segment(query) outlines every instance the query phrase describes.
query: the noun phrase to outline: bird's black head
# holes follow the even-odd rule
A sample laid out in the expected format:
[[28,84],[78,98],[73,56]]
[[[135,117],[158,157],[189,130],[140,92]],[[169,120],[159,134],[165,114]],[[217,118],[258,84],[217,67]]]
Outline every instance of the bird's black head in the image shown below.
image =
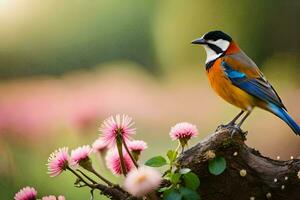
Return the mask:
[[205,34],[200,38],[196,39],[197,40],[192,41],[192,44],[198,44],[203,45],[206,51],[207,55],[206,63],[210,62],[214,60],[223,55],[224,55],[224,53],[228,48],[229,47],[231,42],[232,42],[232,38],[228,35],[221,31],[217,31],[211,31]]
[[220,39],[225,40],[229,42],[233,41],[232,40],[232,38],[230,36],[223,32],[218,30],[214,31],[211,31],[207,33],[203,36],[203,40],[204,39],[208,41],[209,40],[216,41]]

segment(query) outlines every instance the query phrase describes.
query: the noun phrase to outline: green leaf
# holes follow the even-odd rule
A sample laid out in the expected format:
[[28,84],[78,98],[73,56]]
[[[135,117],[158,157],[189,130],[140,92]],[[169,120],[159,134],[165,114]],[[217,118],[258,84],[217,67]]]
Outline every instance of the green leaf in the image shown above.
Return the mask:
[[167,156],[170,162],[171,163],[175,161],[177,157],[178,153],[178,152],[171,150],[170,149],[167,153]]
[[192,189],[192,190],[196,190],[200,185],[200,181],[198,177],[195,173],[191,172],[188,173],[183,175],[184,182],[186,187]]
[[171,185],[167,188],[169,189],[166,189],[163,193],[163,199],[165,200],[168,196],[169,194],[176,190],[174,186],[172,185]]
[[192,170],[188,168],[183,168],[179,170],[179,173],[183,175],[184,174],[186,174],[190,172]]
[[164,192],[171,189],[173,186],[174,185],[171,185],[167,187],[163,187],[158,190],[158,192],[161,192],[159,193]]
[[181,175],[182,174],[177,173],[173,173],[172,175],[171,173],[170,179],[171,183],[175,185],[176,184],[179,182]]
[[200,200],[200,198],[199,194],[195,191],[188,188],[183,187],[181,188],[180,189],[180,193],[184,200]]
[[159,167],[163,166],[167,164],[167,162],[165,158],[161,156],[155,156],[157,157],[153,157],[145,162],[145,165],[152,167]]
[[174,190],[168,194],[164,199],[167,200],[181,200],[182,199],[182,195],[176,190]]
[[223,173],[226,168],[226,161],[224,157],[220,156],[216,156],[215,158],[209,161],[209,166],[208,164],[209,172],[214,175],[219,175]]

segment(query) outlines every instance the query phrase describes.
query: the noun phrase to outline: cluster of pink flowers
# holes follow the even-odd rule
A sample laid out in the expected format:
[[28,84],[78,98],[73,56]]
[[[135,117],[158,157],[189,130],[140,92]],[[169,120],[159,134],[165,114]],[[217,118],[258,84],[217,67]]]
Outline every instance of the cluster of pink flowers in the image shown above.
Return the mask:
[[[74,174],[81,181],[88,186],[90,185],[83,179],[85,178],[93,184],[96,183],[82,171],[78,168],[80,167],[94,174],[104,182],[110,186],[114,185],[93,168],[92,161],[90,157],[92,153],[99,154],[103,156],[106,155],[105,159],[107,168],[115,175],[124,175],[125,177],[124,187],[131,195],[138,197],[142,197],[152,192],[159,187],[162,180],[161,174],[156,170],[150,167],[142,166],[140,167],[137,163],[140,156],[141,152],[148,148],[147,143],[141,140],[133,140],[132,137],[136,132],[132,118],[126,115],[121,115],[119,114],[114,117],[112,116],[104,120],[100,128],[101,133],[99,138],[93,142],[92,147],[85,145],[72,150],[70,156],[67,147],[60,148],[54,151],[49,157],[47,165],[48,167],[48,174],[52,177],[60,175],[63,171],[68,170]],[[187,144],[188,140],[197,135],[198,133],[196,126],[186,122],[176,124],[172,129],[171,127],[170,136],[173,140],[179,140],[183,150]],[[15,200],[37,200],[37,193],[35,189],[30,187],[25,187],[15,194]],[[42,200],[65,200],[63,196],[56,197],[51,195],[49,196],[42,197]]]
[[71,152],[71,156],[69,156],[68,149],[67,147],[60,148],[56,150],[49,156],[47,165],[48,167],[48,173],[50,177],[54,177],[59,175],[65,170],[71,166],[73,167],[77,167],[77,166],[82,164],[83,161],[89,160],[89,156],[92,150],[91,149],[88,145],[84,145],[86,146],[79,147]]
[[[132,158],[129,154],[134,153],[139,155],[141,152],[147,148],[147,144],[143,141],[139,140],[131,140],[131,136],[134,134],[136,129],[133,127],[134,123],[131,117],[124,115],[119,114],[114,117],[112,116],[104,120],[101,126],[100,130],[102,133],[100,137],[92,143],[92,148],[88,145],[83,146],[75,149],[71,151],[71,156],[69,156],[68,149],[67,147],[61,148],[53,152],[50,156],[48,160],[48,172],[52,178],[59,175],[66,169],[72,167],[76,167],[80,166],[85,168],[86,161],[90,161],[89,157],[91,153],[98,153],[105,154],[109,149],[109,153],[107,154],[106,163],[107,167],[111,170],[113,174],[119,175],[122,174],[121,163],[121,159],[124,159],[124,163],[128,173],[134,166]],[[123,145],[122,147],[123,152],[121,157],[116,149],[116,142],[118,136],[122,139],[124,145],[128,144],[128,149],[132,152],[127,152]]]
[[[14,199],[15,200],[37,200],[37,191],[32,187],[27,187],[29,186],[22,188],[20,191],[15,194]],[[63,196],[59,196],[56,198],[55,196],[51,195],[50,196],[46,196],[42,197],[42,200],[65,200],[65,197]]]

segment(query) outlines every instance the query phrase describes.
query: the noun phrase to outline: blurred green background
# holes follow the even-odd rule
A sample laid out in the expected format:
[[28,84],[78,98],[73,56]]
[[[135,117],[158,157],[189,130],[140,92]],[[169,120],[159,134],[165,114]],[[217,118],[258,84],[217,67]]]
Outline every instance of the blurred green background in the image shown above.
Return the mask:
[[[15,192],[25,185],[34,186],[41,194],[63,194],[69,199],[89,199],[89,190],[73,188],[74,178],[66,173],[57,178],[48,178],[45,165],[49,154],[55,149],[62,146],[68,146],[72,149],[79,145],[90,144],[98,137],[98,129],[103,119],[112,114],[127,113],[135,119],[138,130],[137,138],[146,140],[150,147],[143,156],[143,160],[177,145],[169,140],[168,131],[176,122],[187,121],[197,125],[200,132],[199,138],[193,140],[194,144],[213,131],[220,124],[228,121],[239,111],[215,95],[206,80],[204,67],[205,55],[204,50],[190,45],[190,41],[211,30],[219,29],[231,35],[245,52],[258,64],[280,95],[293,118],[299,123],[300,74],[300,28],[298,24],[300,17],[300,2],[296,0],[287,1],[281,0],[209,1],[189,0],[185,1],[157,0],[147,1],[129,0],[125,1],[109,0],[46,0],[42,1],[30,0],[0,0],[0,178],[0,200],[12,199]],[[298,157],[300,152],[300,141],[284,123],[271,114],[257,109],[245,123],[244,129],[249,131],[247,143],[267,156],[288,159],[292,156]],[[106,176],[112,177],[95,157],[94,162]],[[104,199],[96,194],[96,199]]]

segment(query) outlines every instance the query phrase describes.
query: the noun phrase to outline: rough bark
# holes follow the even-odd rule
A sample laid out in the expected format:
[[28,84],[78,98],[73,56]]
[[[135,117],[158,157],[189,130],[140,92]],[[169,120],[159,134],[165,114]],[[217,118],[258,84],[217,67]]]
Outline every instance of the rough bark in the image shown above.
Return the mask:
[[[199,192],[203,200],[247,200],[251,199],[260,200],[268,199],[281,200],[300,200],[300,174],[298,174],[300,169],[300,159],[295,159],[286,161],[274,160],[263,156],[256,150],[247,146],[244,142],[245,138],[241,131],[232,137],[230,129],[222,128],[206,138],[195,146],[184,152],[179,159],[180,166],[190,168],[201,178],[201,184]],[[209,173],[208,168],[208,159],[206,153],[209,150],[214,151],[216,155],[220,155],[226,158],[227,164],[226,170],[220,175],[216,176]],[[239,170],[246,170],[246,176],[242,177]]]
[[[232,136],[231,129],[221,128],[193,147],[181,154],[178,161],[182,168],[186,167],[192,169],[192,171],[198,175],[201,181],[201,185],[198,191],[202,200],[263,200],[267,199],[280,200],[300,200],[300,159],[295,159],[286,161],[274,160],[263,156],[256,150],[247,146],[244,142],[245,140],[245,134],[240,130]],[[227,165],[226,170],[220,175],[216,176],[209,173],[208,166],[209,157],[207,151],[214,152],[217,156],[222,156],[226,159]],[[114,200],[135,199],[122,189],[117,187],[111,188],[96,188],[102,190],[102,194],[109,196]],[[240,170],[246,170],[246,176],[240,176]]]
[[128,193],[123,190],[123,189],[118,186],[114,187],[110,187],[102,185],[96,185],[98,186],[94,189],[98,189],[102,192],[99,193],[102,194],[108,197],[112,200],[136,200],[138,199],[132,196]]

